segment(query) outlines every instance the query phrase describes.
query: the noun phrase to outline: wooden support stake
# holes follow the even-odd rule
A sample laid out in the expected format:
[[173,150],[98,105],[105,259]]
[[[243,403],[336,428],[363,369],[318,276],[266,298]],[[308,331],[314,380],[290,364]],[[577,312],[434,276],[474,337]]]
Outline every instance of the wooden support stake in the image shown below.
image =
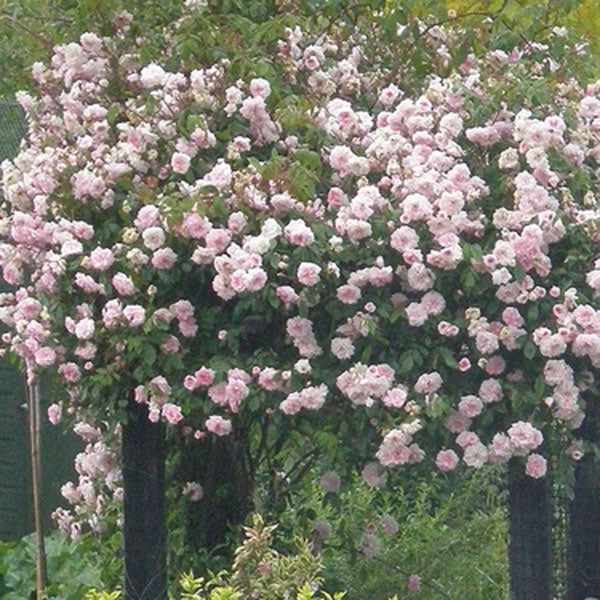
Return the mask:
[[43,600],[47,584],[46,561],[41,511],[41,429],[40,406],[40,395],[39,382],[35,381],[27,384],[27,396],[31,465],[34,521],[36,536],[36,600]]

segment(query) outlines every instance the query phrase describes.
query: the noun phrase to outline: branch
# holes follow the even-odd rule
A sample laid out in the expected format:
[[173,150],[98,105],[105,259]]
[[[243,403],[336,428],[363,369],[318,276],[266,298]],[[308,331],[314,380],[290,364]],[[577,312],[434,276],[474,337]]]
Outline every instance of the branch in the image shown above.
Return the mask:
[[497,10],[493,12],[485,11],[470,11],[453,16],[434,23],[425,28],[418,36],[422,37],[428,33],[432,28],[472,16],[480,16],[494,18],[500,15],[504,10],[508,4],[508,0],[503,0],[501,7]]
[[314,447],[300,458],[296,462],[288,471],[284,476],[284,480],[290,477],[297,468],[301,466],[304,461],[307,461],[302,467],[298,473],[295,477],[293,481],[290,481],[290,486],[298,482],[306,471],[312,466],[313,460],[319,451],[318,447]]
[[0,12],[0,19],[7,24],[15,29],[19,29],[25,32],[38,41],[43,45],[50,51],[52,51],[54,44],[48,38],[41,34],[37,32],[32,30],[15,19],[4,11]]

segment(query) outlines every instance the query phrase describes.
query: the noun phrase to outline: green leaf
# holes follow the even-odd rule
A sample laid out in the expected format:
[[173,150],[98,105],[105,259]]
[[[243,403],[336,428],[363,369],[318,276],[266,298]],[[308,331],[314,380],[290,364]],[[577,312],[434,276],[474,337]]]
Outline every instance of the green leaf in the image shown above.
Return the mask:
[[154,348],[149,345],[145,345],[142,352],[142,362],[148,367],[152,366],[156,362],[157,354]]
[[307,150],[303,149],[299,149],[294,154],[294,158],[301,164],[305,167],[315,172],[320,173],[322,169],[322,164],[320,156],[317,152]]
[[406,373],[410,372],[413,368],[414,364],[414,359],[413,361],[412,353],[409,351],[403,354],[400,360],[398,371],[400,373]]
[[364,349],[361,356],[362,361],[366,363],[368,363],[371,357],[373,349],[372,345],[367,345]]
[[475,273],[472,268],[468,268],[463,271],[461,278],[461,282],[463,286],[466,290],[471,290],[475,286],[477,279]]
[[214,215],[218,219],[223,219],[227,214],[228,210],[222,198],[215,198],[212,203],[212,207]]
[[514,269],[514,275],[517,282],[520,283],[524,280],[525,276],[525,272],[523,269],[521,265],[517,264],[515,268]]
[[536,347],[532,341],[527,341],[525,345],[524,346],[523,350],[525,357],[529,359],[530,360],[535,356],[536,352]]
[[527,314],[527,319],[529,323],[534,323],[538,320],[539,316],[539,309],[537,305],[536,304],[532,304],[529,308]]
[[540,398],[542,397],[545,391],[545,382],[543,376],[539,376],[535,381],[534,390],[537,396]]
[[397,307],[391,314],[389,318],[390,323],[395,323],[398,319],[404,315],[405,309],[402,307]]
[[458,369],[459,367],[458,363],[455,358],[452,352],[448,348],[442,347],[439,351],[445,365],[453,369]]

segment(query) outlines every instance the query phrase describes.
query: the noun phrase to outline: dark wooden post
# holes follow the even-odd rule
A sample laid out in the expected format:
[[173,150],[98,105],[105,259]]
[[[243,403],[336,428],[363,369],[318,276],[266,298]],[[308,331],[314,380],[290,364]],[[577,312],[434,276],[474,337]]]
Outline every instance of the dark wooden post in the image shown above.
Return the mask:
[[547,477],[537,480],[525,475],[523,464],[514,461],[509,464],[509,564],[512,600],[552,600],[552,548],[551,503],[549,484]]
[[131,401],[128,410],[128,422],[122,426],[122,450],[124,501],[124,550],[125,596],[126,600],[165,600],[167,596],[166,569],[165,469],[164,460],[164,432],[162,424],[152,423],[148,418],[147,406]]
[[[589,597],[600,597],[600,463],[591,453],[583,457],[575,469],[574,496],[569,508],[568,549],[567,570],[568,600],[583,600]],[[583,424],[579,431],[581,438],[597,444],[600,439],[600,411],[599,398],[586,396],[586,416]]]

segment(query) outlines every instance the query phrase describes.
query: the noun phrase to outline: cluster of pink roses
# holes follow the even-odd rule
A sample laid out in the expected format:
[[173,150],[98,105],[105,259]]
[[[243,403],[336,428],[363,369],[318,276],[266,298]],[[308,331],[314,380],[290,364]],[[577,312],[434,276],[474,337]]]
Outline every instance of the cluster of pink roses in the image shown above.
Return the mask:
[[[103,439],[104,435],[100,428],[96,428],[84,422],[77,422],[72,429],[86,444],[84,451],[77,455],[75,461],[75,469],[78,475],[78,483],[68,482],[61,487],[61,493],[72,509],[58,508],[51,514],[59,528],[75,539],[80,535],[83,523],[93,530],[100,533],[105,525],[104,519],[106,510],[110,510],[109,501],[114,500],[120,503],[123,498],[123,490],[121,486],[121,474],[118,457]],[[115,433],[119,433],[118,427]]]
[[[52,67],[34,69],[41,96],[18,95],[31,123],[28,140],[15,160],[3,164],[4,211],[0,255],[4,279],[19,290],[0,299],[0,318],[10,329],[2,341],[23,359],[31,378],[42,368],[57,367],[75,404],[101,370],[108,366],[125,376],[135,401],[147,404],[150,418],[178,425],[194,414],[201,389],[221,414],[202,414],[205,430],[226,436],[254,393],[267,399],[263,414],[276,408],[289,415],[321,408],[330,396],[342,394],[355,407],[378,410],[385,434],[376,456],[385,467],[423,461],[428,430],[440,431],[464,451],[463,461],[472,468],[527,454],[527,472],[536,478],[546,469],[528,434],[575,428],[582,423],[579,372],[600,365],[600,318],[594,305],[600,280],[597,256],[578,258],[594,241],[600,140],[598,86],[572,87],[535,113],[504,105],[478,121],[469,103],[490,107],[498,57],[471,58],[449,78],[428,77],[419,90],[404,90],[385,68],[365,63],[358,40],[341,49],[325,40],[312,45],[297,28],[277,44],[283,77],[311,105],[297,107],[323,142],[285,124],[270,90],[281,82],[259,78],[231,81],[227,62],[186,72],[170,72],[156,62],[142,67],[128,54],[111,66],[116,41],[85,33],[78,44],[57,47]],[[240,349],[243,317],[263,312],[270,342],[247,357]],[[502,423],[477,431],[481,416],[501,405]],[[454,449],[437,453],[436,466],[448,472],[458,464]],[[557,261],[567,253],[581,267],[566,278]],[[120,104],[111,94],[108,80],[124,86],[128,100]],[[590,189],[580,190],[573,172],[590,172]],[[511,401],[524,392],[530,399],[512,413]],[[576,122],[567,128],[564,113],[576,114]],[[303,177],[317,183],[305,192]]]

